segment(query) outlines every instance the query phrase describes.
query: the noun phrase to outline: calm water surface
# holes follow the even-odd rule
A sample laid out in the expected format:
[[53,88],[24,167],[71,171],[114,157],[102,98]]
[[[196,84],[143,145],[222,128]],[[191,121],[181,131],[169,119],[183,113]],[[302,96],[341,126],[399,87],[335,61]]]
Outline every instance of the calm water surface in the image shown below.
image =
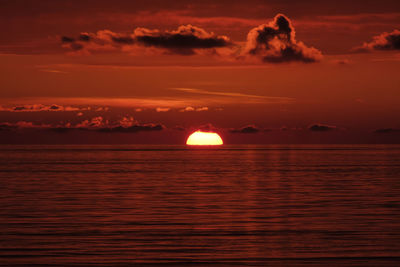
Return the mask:
[[0,265],[101,265],[192,264],[295,266],[399,266],[400,258],[400,146],[226,146],[216,149],[189,149],[184,146],[0,146]]

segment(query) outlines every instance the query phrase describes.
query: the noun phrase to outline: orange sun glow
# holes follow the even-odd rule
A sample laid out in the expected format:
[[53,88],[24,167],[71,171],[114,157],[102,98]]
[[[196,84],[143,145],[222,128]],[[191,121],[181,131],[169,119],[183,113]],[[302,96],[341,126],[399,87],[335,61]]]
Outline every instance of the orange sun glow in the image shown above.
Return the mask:
[[223,142],[220,136],[216,133],[212,132],[208,132],[196,131],[189,136],[186,142],[187,145],[221,145],[224,143]]

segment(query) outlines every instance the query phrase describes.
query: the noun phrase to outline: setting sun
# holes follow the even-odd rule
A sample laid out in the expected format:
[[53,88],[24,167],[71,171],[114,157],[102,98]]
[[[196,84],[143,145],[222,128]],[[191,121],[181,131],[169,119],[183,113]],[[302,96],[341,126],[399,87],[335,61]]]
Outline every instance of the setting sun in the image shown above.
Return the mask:
[[223,142],[220,136],[216,133],[212,132],[208,132],[196,131],[189,136],[186,143],[188,145],[221,145],[224,143]]

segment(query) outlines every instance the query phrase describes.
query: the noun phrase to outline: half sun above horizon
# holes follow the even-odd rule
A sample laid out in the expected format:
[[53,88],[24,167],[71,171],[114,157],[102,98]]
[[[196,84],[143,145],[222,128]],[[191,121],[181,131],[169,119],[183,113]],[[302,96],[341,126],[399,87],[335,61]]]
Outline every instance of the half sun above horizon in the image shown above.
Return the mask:
[[213,132],[203,132],[199,130],[190,135],[187,140],[186,143],[188,145],[208,145],[206,146],[213,145],[222,145],[223,143],[222,139],[217,133]]

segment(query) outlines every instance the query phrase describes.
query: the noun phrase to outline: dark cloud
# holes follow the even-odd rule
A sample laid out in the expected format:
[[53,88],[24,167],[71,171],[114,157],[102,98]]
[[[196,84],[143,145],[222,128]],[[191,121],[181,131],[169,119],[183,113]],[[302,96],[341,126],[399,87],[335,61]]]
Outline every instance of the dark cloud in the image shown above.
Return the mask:
[[[252,56],[260,58],[265,62],[276,63],[291,62],[295,61],[307,63],[319,61],[322,57],[321,52],[313,47],[308,47],[303,43],[296,40],[295,35],[295,30],[292,25],[290,20],[282,14],[278,14],[270,24],[263,24],[251,30],[248,34],[246,43],[244,47],[237,43],[233,43],[227,36],[223,36],[208,32],[201,28],[191,25],[185,25],[179,26],[177,30],[169,31],[152,30],[145,28],[136,28],[132,34],[126,34],[104,30],[93,33],[83,33],[76,39],[67,37],[63,42],[63,46],[76,51],[83,50],[88,52],[109,51],[119,51],[131,53],[138,52],[133,48],[142,47],[147,47],[164,50],[171,54],[190,55],[198,54],[202,50],[210,51],[214,54],[222,54],[231,58],[240,54],[239,58],[245,58]],[[228,51],[217,50],[221,48],[229,48]]]
[[186,25],[184,26],[180,26],[176,31],[168,32],[163,33],[145,30],[139,30],[135,31],[136,41],[146,46],[151,46],[169,49],[178,52],[181,50],[185,53],[189,53],[193,52],[193,49],[206,49],[224,47],[229,46],[230,42],[228,38],[224,36],[215,36],[214,34],[206,32],[204,29],[190,25]]
[[378,129],[373,132],[380,134],[391,133],[400,133],[400,129],[390,128],[380,128],[382,129]]
[[135,42],[134,38],[133,38],[129,36],[112,36],[111,38],[113,42],[121,44],[133,44]]
[[6,123],[0,123],[0,131],[7,131],[16,129],[18,127],[14,124]]
[[81,33],[79,36],[79,40],[85,42],[89,42],[91,40],[91,36],[87,33]]
[[[81,43],[77,41],[76,42],[74,38],[65,37],[62,37],[62,43],[64,48],[67,47],[72,50],[76,51],[80,50],[84,48],[84,45]],[[84,42],[86,42],[85,40]]]
[[240,133],[249,134],[261,132],[259,131],[261,130],[257,127],[253,125],[249,125],[238,129],[231,129],[230,132],[233,133]]
[[49,108],[49,110],[59,110],[63,107],[56,105],[51,105]]
[[134,133],[142,131],[160,131],[166,128],[161,124],[136,124],[138,125],[133,125],[128,127],[118,126],[114,127],[110,127],[100,128],[96,130],[100,132],[105,132],[109,133],[113,132],[130,133]]
[[0,123],[0,131],[5,131],[23,129],[28,129],[26,128],[33,129],[42,129],[47,128],[50,126],[46,124],[36,124],[32,122],[23,121],[19,121],[17,122],[12,123],[8,122],[4,122]]
[[339,65],[347,65],[351,64],[351,61],[347,59],[340,59],[336,60],[333,60],[332,62]]
[[320,51],[312,47],[307,47],[303,42],[296,41],[295,36],[295,31],[290,20],[285,15],[279,14],[275,16],[273,21],[268,24],[263,24],[253,29],[248,33],[246,46],[244,51],[245,55],[250,55],[260,57],[264,62],[277,63],[290,62],[297,61],[307,63],[309,63],[318,61],[323,57]]
[[64,36],[61,37],[61,42],[64,43],[71,43],[75,42],[75,39],[70,37]]
[[78,50],[82,50],[84,47],[83,45],[79,43],[74,42],[70,44],[70,48],[73,50],[78,51]]
[[352,49],[356,52],[368,52],[376,50],[400,50],[400,31],[398,30],[394,30],[393,32],[389,33],[385,32],[380,35],[376,36],[374,36],[372,41],[370,42],[365,42],[362,46]]
[[14,111],[21,111],[30,110],[26,108],[27,107],[21,106],[17,106],[11,109]]
[[[62,43],[72,50],[80,50],[85,48],[89,51],[104,50],[104,46],[109,48],[107,49],[122,50],[122,46],[136,46],[151,47],[162,49],[165,49],[171,53],[177,54],[188,55],[196,54],[196,49],[213,49],[231,46],[232,44],[230,40],[225,36],[218,36],[213,33],[210,33],[201,28],[190,25],[182,25],[176,30],[162,32],[158,30],[152,30],[144,28],[136,28],[133,34],[123,34],[114,32],[107,30],[99,31],[96,33],[83,33],[76,39],[68,37],[62,37]],[[126,47],[124,51],[129,51]]]
[[310,131],[323,132],[334,130],[338,129],[337,128],[336,126],[327,125],[323,124],[315,124],[308,127],[308,128]]

